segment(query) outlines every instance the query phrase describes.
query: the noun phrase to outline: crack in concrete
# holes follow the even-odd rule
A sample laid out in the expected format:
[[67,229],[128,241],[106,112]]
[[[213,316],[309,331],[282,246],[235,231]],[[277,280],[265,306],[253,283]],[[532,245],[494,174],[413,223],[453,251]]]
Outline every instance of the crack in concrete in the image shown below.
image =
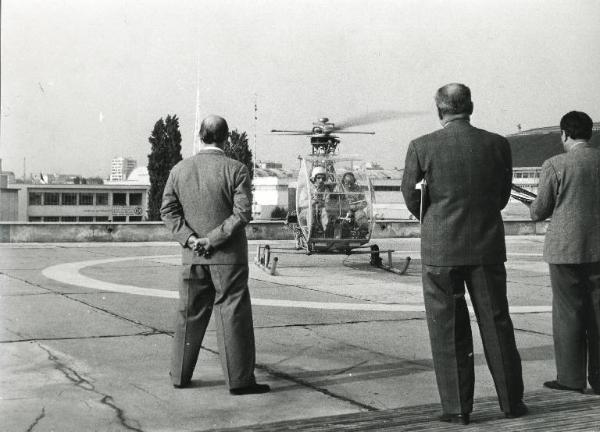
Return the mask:
[[364,360],[341,370],[340,370],[332,375],[340,375],[345,373],[353,369],[368,363],[370,361],[368,360]]
[[45,407],[42,407],[42,411],[41,412],[36,418],[26,431],[27,432],[32,432],[34,429],[38,424],[45,416]]
[[552,337],[552,334],[550,333],[542,332],[533,330],[525,329],[514,327],[514,330],[529,334],[540,335],[551,337]]
[[[354,324],[375,323],[379,323],[398,322],[398,323],[411,321],[425,321],[425,317],[411,317],[409,318],[384,318],[380,319],[360,320],[342,321],[334,322],[312,323],[300,323],[288,324],[265,326],[254,326],[255,330],[262,329],[292,328],[297,327],[305,327],[307,328],[313,326],[315,327]],[[421,314],[423,312],[415,312]]]
[[[36,338],[24,338],[16,340],[4,340],[0,341],[0,344],[28,342],[54,341],[67,340],[88,340],[110,338],[119,338],[140,336],[147,337],[145,336],[165,335],[165,332],[146,331],[148,332],[142,332],[131,334],[109,335],[80,336],[66,337],[58,337]],[[172,336],[171,332],[166,332],[168,336]],[[17,332],[16,334],[20,336]]]
[[137,426],[132,426],[128,424],[124,411],[122,409],[115,405],[114,400],[111,395],[103,395],[105,396],[101,399],[101,403],[114,409],[119,420],[120,424],[128,430],[139,432],[144,432],[140,427],[139,421],[132,420]]
[[317,336],[355,349],[365,351],[378,356],[390,357],[396,360],[402,361],[419,368],[428,371],[433,369],[432,365],[425,362],[425,360],[421,360],[409,359],[405,357],[401,357],[378,351],[359,345],[349,343],[344,340],[340,340],[333,337],[316,333],[314,328],[307,328],[307,330],[313,333]]
[[351,300],[361,301],[378,304],[378,302],[374,300],[371,300],[344,294],[337,292],[332,292],[300,285],[286,283],[274,281],[269,281],[257,278],[253,278],[249,277],[249,281],[250,280],[271,284],[288,288],[296,288],[302,290],[314,292],[322,294],[327,294],[347,299],[353,299]]
[[94,386],[91,382],[84,378],[76,371],[65,364],[47,348],[42,345],[41,343],[36,344],[44,351],[48,354],[48,359],[55,364],[55,368],[60,372],[70,381],[76,386],[88,391],[96,392],[97,393]]
[[341,401],[343,401],[360,408],[369,411],[379,411],[379,408],[370,405],[364,404],[348,397],[337,394],[325,388],[320,387],[300,378],[294,376],[284,372],[279,371],[263,364],[256,364],[256,368],[263,370],[272,375],[282,379],[285,379],[294,383],[316,391],[325,395]]
[[[139,432],[144,432],[139,426],[139,422],[135,420],[128,420],[123,409],[122,409],[115,404],[114,399],[111,395],[98,391],[92,382],[82,376],[75,370],[64,363],[55,355],[49,349],[38,343],[37,345],[48,354],[48,359],[54,364],[56,369],[60,372],[77,387],[95,394],[101,397],[100,403],[111,408],[114,412],[121,425],[128,430]],[[135,426],[130,425],[129,422],[135,423]]]
[[168,332],[129,318],[125,317],[103,308],[91,304],[76,298],[70,296],[73,295],[79,295],[83,293],[64,293],[42,286],[41,284],[32,282],[26,279],[22,279],[14,276],[15,275],[7,275],[8,277],[25,283],[38,288],[42,289],[60,296],[72,301],[80,303],[97,311],[103,312],[106,314],[137,325],[150,329],[155,333],[162,334],[172,335],[172,332]]
[[[289,374],[277,370],[267,365],[256,363],[254,367],[278,378],[287,380],[299,385],[316,391],[331,397],[351,404],[367,411],[379,411],[377,407],[370,406],[341,395],[339,395],[329,390],[317,386],[307,381]],[[219,355],[218,351],[202,346],[201,348],[213,354]]]

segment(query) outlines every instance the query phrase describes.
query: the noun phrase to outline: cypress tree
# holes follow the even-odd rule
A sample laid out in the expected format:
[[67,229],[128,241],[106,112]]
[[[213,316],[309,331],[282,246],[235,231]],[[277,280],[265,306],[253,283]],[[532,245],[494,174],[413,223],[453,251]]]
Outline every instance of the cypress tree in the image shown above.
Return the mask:
[[149,139],[151,146],[151,152],[148,156],[148,171],[151,185],[149,195],[148,210],[149,220],[154,221],[160,221],[160,210],[164,188],[170,171],[175,164],[182,160],[181,151],[181,134],[179,130],[179,120],[176,115],[171,116],[167,115],[166,119],[161,118],[155,123],[154,128]]
[[253,178],[254,171],[253,156],[248,144],[248,141],[246,132],[239,133],[236,128],[230,132],[230,138],[225,145],[224,150],[225,154],[231,158],[239,161],[245,164],[250,174],[250,178]]

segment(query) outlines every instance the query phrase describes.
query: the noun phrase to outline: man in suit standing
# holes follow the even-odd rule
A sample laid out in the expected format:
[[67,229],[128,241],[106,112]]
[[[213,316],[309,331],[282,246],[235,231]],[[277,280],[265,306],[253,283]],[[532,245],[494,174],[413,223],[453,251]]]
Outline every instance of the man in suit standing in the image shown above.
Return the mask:
[[546,388],[584,392],[586,385],[586,363],[588,374],[587,378],[594,392],[600,395],[600,149],[590,144],[593,127],[592,119],[585,113],[573,111],[563,116],[560,122],[561,138],[566,152],[546,160],[542,166],[538,196],[532,203],[530,209],[532,220],[539,221],[552,217],[545,237],[544,258],[549,264],[553,298],[552,317],[557,379],[543,383]]
[[232,395],[269,392],[269,386],[256,383],[254,374],[255,362],[255,345],[250,296],[248,288],[248,255],[245,228],[251,218],[251,181],[247,168],[241,163],[226,156],[223,151],[229,132],[225,119],[211,115],[203,120],[200,131],[201,147],[199,153],[178,163],[171,171],[164,190],[161,212],[162,219],[182,247],[183,270],[179,289],[180,299],[176,322],[170,374],[174,386],[180,388],[189,385],[207,327],[214,307],[219,354],[226,381]]
[[[434,365],[443,411],[439,421],[468,424],[473,404],[474,380],[474,356],[469,314],[465,298],[465,283],[469,292],[481,334],[487,363],[493,377],[502,411],[510,418],[524,415],[528,410],[522,400],[523,386],[520,355],[517,350],[506,296],[505,243],[501,210],[509,201],[512,176],[511,148],[504,137],[471,126],[470,119],[473,110],[470,89],[462,84],[452,83],[440,88],[435,95],[439,118],[443,128],[411,142],[407,152],[402,185],[402,191],[407,207],[414,216],[421,219],[421,250],[424,299]],[[421,191],[415,187],[424,178],[426,185],[426,201],[421,209]]]

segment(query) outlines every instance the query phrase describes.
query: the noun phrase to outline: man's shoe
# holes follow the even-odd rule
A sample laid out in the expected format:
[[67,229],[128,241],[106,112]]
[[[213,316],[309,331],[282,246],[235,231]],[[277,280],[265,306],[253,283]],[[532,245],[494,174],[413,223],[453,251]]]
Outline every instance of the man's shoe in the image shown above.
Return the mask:
[[181,389],[185,388],[189,386],[189,383],[186,383],[182,384],[173,384],[173,387],[177,389]]
[[510,411],[506,412],[505,413],[505,417],[508,418],[517,418],[523,416],[528,413],[528,409],[526,405],[525,405],[523,401],[519,401]]
[[572,391],[581,393],[583,394],[585,390],[586,389],[568,387],[561,384],[556,380],[551,380],[553,381],[548,381],[543,383],[543,386],[554,390]]
[[238,395],[259,394],[266,393],[270,391],[270,386],[265,384],[259,384],[255,383],[246,387],[234,388],[229,390],[230,394],[234,395]]
[[443,414],[437,418],[439,421],[444,422],[457,424],[468,425],[470,422],[470,415],[467,413],[463,413],[459,414]]

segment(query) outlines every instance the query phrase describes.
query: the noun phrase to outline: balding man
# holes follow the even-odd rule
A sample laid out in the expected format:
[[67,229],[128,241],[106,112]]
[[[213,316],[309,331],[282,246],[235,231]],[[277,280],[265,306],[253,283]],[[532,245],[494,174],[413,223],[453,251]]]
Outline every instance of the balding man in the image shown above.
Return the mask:
[[[439,119],[443,128],[411,142],[407,151],[402,189],[406,204],[411,213],[421,220],[421,250],[424,299],[435,371],[443,409],[440,421],[468,424],[473,404],[474,382],[474,356],[469,314],[465,298],[465,284],[469,293],[481,333],[487,363],[493,377],[502,411],[510,418],[524,415],[528,409],[522,401],[523,385],[520,357],[516,347],[513,328],[507,303],[505,262],[506,258],[503,221],[500,213],[509,200],[512,180],[511,152],[508,141],[499,135],[473,127],[470,123],[473,105],[469,88],[462,84],[453,83],[440,88],[435,96]],[[423,179],[426,183],[426,202],[421,203],[421,193],[415,186]]]
[[256,383],[254,374],[255,362],[255,343],[248,280],[248,257],[245,227],[250,221],[252,200],[250,175],[245,165],[226,156],[223,150],[229,134],[227,122],[222,117],[210,116],[203,120],[200,131],[201,145],[199,153],[178,163],[172,170],[165,186],[161,211],[162,220],[182,247],[183,270],[179,289],[180,299],[176,322],[170,374],[173,385],[178,388],[189,386],[209,320],[214,307],[217,339],[222,368],[231,394],[238,395],[269,392],[269,386]]

